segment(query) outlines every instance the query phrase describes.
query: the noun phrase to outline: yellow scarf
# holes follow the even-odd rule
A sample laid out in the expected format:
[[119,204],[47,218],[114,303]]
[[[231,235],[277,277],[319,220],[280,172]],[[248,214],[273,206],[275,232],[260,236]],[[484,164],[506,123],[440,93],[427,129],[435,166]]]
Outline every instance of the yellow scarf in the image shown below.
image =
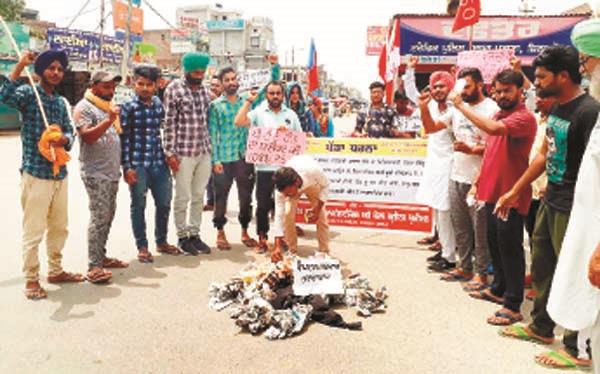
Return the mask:
[[[85,93],[84,98],[89,101],[95,106],[101,110],[107,113],[109,112],[112,105],[112,102],[107,101],[93,94],[89,88]],[[117,117],[113,124],[117,133],[120,134],[122,133],[122,130],[119,117]]]

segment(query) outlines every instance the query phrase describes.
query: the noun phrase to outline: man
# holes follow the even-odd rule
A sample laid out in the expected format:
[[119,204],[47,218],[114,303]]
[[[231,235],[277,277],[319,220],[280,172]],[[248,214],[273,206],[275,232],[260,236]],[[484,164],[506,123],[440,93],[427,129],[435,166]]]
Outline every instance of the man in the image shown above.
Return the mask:
[[411,125],[415,122],[420,122],[420,119],[415,115],[415,108],[410,103],[408,96],[404,90],[397,90],[394,94],[395,113],[394,122],[395,127],[391,130],[394,137],[409,139],[415,138],[417,133]]
[[319,247],[319,251],[323,253],[329,253],[329,226],[327,222],[327,213],[325,207],[329,192],[329,181],[316,161],[307,155],[300,155],[291,158],[284,167],[277,170],[273,177],[274,183],[277,190],[275,198],[276,205],[275,210],[276,214],[274,228],[275,246],[271,256],[272,262],[278,262],[282,260],[282,241],[284,237],[292,254],[297,252],[297,235],[295,227],[297,204],[301,196],[305,195],[311,206],[305,216],[307,223],[316,224]]
[[[252,104],[257,99],[257,93],[252,90],[237,114],[234,120],[235,125],[244,127],[255,126],[280,129],[282,131],[302,131],[298,117],[292,110],[283,105],[285,85],[278,81],[272,81],[266,87],[266,94],[268,106],[262,105],[250,111]],[[259,237],[259,242],[256,249],[258,253],[263,253],[269,250],[268,243],[269,221],[269,212],[274,206],[273,196],[274,190],[274,185],[273,176],[278,167],[272,165],[256,164],[256,198],[257,202],[256,217],[257,233]]]
[[[215,203],[215,195],[213,187],[214,180],[214,176],[212,172],[207,185],[206,192],[206,203],[203,208],[203,211],[213,211]],[[213,75],[211,79],[210,84],[209,93],[211,101],[215,101],[216,99],[220,98],[223,92],[223,86],[220,79],[218,75]]]
[[[597,191],[600,186],[600,121],[597,121],[591,133],[580,167],[574,194],[573,205],[567,229],[553,279],[547,309],[552,319],[566,328],[581,331],[580,336],[586,331],[591,331],[591,351],[594,362],[594,373],[600,373],[600,289],[600,231],[596,229],[600,226],[600,196]],[[596,18],[580,22],[574,28],[571,35],[572,44],[579,50],[582,71],[590,80],[590,93],[594,98],[599,99],[600,79],[600,21]],[[564,368],[575,367],[579,363],[567,359],[561,363]]]
[[385,87],[383,83],[379,82],[374,82],[369,86],[371,102],[366,111],[362,111],[357,114],[355,131],[352,134],[353,137],[388,138],[394,137],[391,131],[393,127],[394,115],[394,110],[384,103],[384,93]]
[[155,94],[160,71],[155,66],[147,65],[142,65],[135,68],[134,73],[134,86],[136,94],[135,98],[121,106],[121,125],[123,131],[121,135],[122,163],[124,178],[130,189],[131,201],[131,221],[138,253],[138,260],[142,263],[153,263],[153,257],[148,248],[148,242],[146,234],[145,211],[147,190],[151,191],[155,204],[155,241],[158,252],[170,255],[177,255],[181,253],[179,249],[167,242],[168,225],[172,192],[172,183],[170,174],[166,164],[160,133],[161,123],[165,115],[162,104]]
[[120,109],[111,104],[116,87],[121,80],[120,76],[103,71],[96,71],[91,78],[91,87],[74,109],[74,119],[76,127],[81,138],[80,160],[81,168],[81,176],[87,191],[89,200],[90,220],[88,227],[88,271],[86,279],[93,283],[101,283],[106,282],[112,277],[112,273],[104,268],[126,268],[127,264],[114,258],[106,257],[106,244],[115,213],[121,163],[121,146],[119,137],[120,127],[119,120]]
[[487,237],[494,270],[494,279],[490,289],[484,289],[471,292],[470,296],[480,299],[502,303],[503,307],[487,320],[491,325],[509,325],[521,320],[520,307],[523,300],[525,269],[525,261],[522,243],[523,239],[523,222],[531,201],[531,188],[525,189],[515,204],[510,206],[509,210],[498,216],[494,213],[495,205],[500,196],[510,189],[514,183],[527,168],[530,151],[536,134],[536,119],[523,103],[523,75],[510,69],[498,73],[494,79],[497,102],[501,110],[490,119],[486,114],[477,113],[472,107],[466,106],[457,94],[454,98],[454,107],[478,128],[488,135],[484,157],[479,177],[473,184],[477,199],[484,202],[487,219]]
[[[456,242],[459,259],[459,267],[442,276],[442,279],[448,281],[460,281],[467,282],[473,280],[467,286],[467,290],[484,288],[487,284],[486,272],[490,262],[490,258],[486,236],[486,217],[484,207],[480,204],[467,204],[467,196],[476,178],[480,168],[485,145],[486,134],[475,126],[460,110],[453,108],[440,117],[436,122],[431,120],[428,112],[422,110],[421,115],[426,132],[430,133],[446,129],[451,131],[455,140],[453,144],[453,161],[449,185],[451,220],[456,238]],[[465,84],[460,96],[469,106],[472,110],[490,119],[499,109],[496,103],[483,95],[483,80],[480,70],[473,68],[464,68],[457,77],[464,80]],[[442,263],[432,267],[434,271],[441,271],[448,270],[446,264]]]
[[[427,153],[424,171],[416,197],[418,202],[431,207],[434,213],[434,219],[437,229],[440,248],[438,253],[426,259],[437,267],[449,269],[455,267],[455,236],[451,221],[449,195],[448,189],[450,172],[453,160],[452,136],[449,130],[443,129],[428,136]],[[430,83],[431,93],[425,92],[422,97],[414,96],[419,104],[419,113],[428,112],[432,120],[437,119],[444,113],[450,110],[446,102],[448,94],[454,85],[454,78],[447,72],[437,71],[430,76]],[[418,95],[414,78],[414,70],[417,62],[413,60],[414,64],[410,64],[405,75],[405,87],[410,94]]]
[[211,143],[208,127],[210,97],[207,90],[202,84],[206,68],[210,60],[209,56],[203,53],[191,52],[183,55],[182,62],[185,78],[174,80],[169,86],[165,94],[166,119],[165,128],[165,152],[167,156],[167,162],[175,178],[175,190],[174,215],[179,247],[190,255],[206,254],[210,253],[210,247],[200,239],[200,233],[204,195],[211,172]]
[[[32,300],[47,298],[47,291],[39,284],[39,270],[38,247],[45,235],[48,255],[48,283],[79,282],[85,280],[81,274],[75,274],[64,271],[61,265],[62,253],[67,236],[68,207],[67,202],[68,190],[66,166],[62,166],[54,172],[52,162],[45,158],[38,149],[38,144],[43,137],[52,137],[50,144],[54,156],[71,149],[73,142],[72,127],[63,98],[55,90],[63,78],[68,62],[65,51],[49,50],[40,54],[37,58],[30,52],[24,52],[12,71],[10,78],[0,88],[0,102],[20,111],[23,119],[21,128],[22,160],[20,171],[22,175],[21,188],[21,203],[23,211],[22,229],[23,261],[23,270],[26,281],[25,288],[25,296]],[[16,82],[25,68],[33,63],[35,73],[40,77],[40,83],[32,87],[28,85],[19,87]],[[42,122],[42,116],[35,96],[34,89],[38,92],[44,107],[47,123]],[[52,128],[44,129],[48,124],[55,124]]]
[[[578,52],[571,46],[558,45],[546,48],[534,61],[535,73],[535,85],[537,90],[556,97],[558,102],[550,114],[547,125],[546,138],[537,157],[527,170],[509,191],[498,200],[496,209],[501,213],[505,213],[508,208],[515,206],[520,196],[538,176],[546,170],[548,177],[548,185],[537,216],[532,243],[532,279],[534,288],[537,292],[533,309],[531,313],[532,321],[528,326],[516,326],[502,330],[503,335],[518,339],[530,340],[550,344],[554,341],[554,331],[555,323],[547,313],[547,303],[552,280],[561,249],[573,202],[573,194],[583,154],[600,109],[600,105],[580,88],[581,77]],[[577,332],[566,330],[563,337],[565,351],[544,353],[536,357],[536,362],[546,366],[561,367],[564,357],[582,367],[591,365],[584,343],[588,337],[584,334],[579,336]]]
[[[213,174],[216,204],[213,219],[213,224],[218,231],[217,238],[217,247],[221,250],[230,250],[231,246],[226,238],[224,227],[227,221],[225,216],[230,189],[234,180],[238,191],[239,209],[238,219],[242,228],[241,241],[246,247],[255,248],[258,244],[255,239],[250,237],[247,230],[252,217],[252,192],[254,188],[254,165],[246,163],[245,158],[248,134],[248,129],[236,127],[234,123],[235,116],[247,98],[248,94],[238,95],[239,86],[237,72],[233,68],[229,67],[221,70],[218,76],[225,94],[211,103],[209,115],[209,127],[212,145],[212,152]],[[265,94],[263,89],[251,105],[253,109],[264,101]],[[279,74],[279,67],[276,60],[272,62],[272,78],[277,78]]]

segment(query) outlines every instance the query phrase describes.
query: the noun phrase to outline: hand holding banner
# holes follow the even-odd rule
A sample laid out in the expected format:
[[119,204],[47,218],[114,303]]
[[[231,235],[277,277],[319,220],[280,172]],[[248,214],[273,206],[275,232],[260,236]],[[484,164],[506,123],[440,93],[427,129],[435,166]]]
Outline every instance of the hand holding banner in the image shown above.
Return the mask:
[[247,144],[246,159],[248,163],[268,165],[283,166],[291,157],[304,153],[306,149],[306,137],[305,132],[288,130],[282,131],[278,129],[272,128],[252,127],[249,131],[249,135]]

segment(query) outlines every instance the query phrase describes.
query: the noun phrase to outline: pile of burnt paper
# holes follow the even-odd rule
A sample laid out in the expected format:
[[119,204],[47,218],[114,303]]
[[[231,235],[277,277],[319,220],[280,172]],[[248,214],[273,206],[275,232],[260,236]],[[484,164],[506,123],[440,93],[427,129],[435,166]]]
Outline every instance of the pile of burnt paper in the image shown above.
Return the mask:
[[362,329],[362,322],[347,323],[332,307],[339,305],[355,308],[359,316],[368,317],[374,313],[386,311],[387,288],[372,289],[367,278],[356,274],[345,280],[344,293],[339,295],[325,296],[316,295],[302,296],[294,295],[292,288],[293,280],[292,262],[289,260],[285,262],[257,264],[251,262],[227,283],[211,283],[209,290],[210,297],[209,308],[220,311],[230,307],[230,316],[241,331],[249,332],[256,335],[262,334],[269,339],[283,339],[300,333],[308,321],[315,321],[329,326],[354,330]]

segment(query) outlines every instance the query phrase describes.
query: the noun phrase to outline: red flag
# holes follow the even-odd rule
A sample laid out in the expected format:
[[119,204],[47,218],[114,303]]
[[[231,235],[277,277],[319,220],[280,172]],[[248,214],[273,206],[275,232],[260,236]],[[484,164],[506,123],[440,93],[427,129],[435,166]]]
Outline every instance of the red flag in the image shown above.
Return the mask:
[[311,41],[309,56],[309,61],[307,65],[308,73],[308,93],[311,94],[320,87],[319,82],[318,68],[317,57],[317,53],[314,41],[312,38]]
[[459,7],[457,11],[456,16],[453,27],[452,32],[455,32],[464,28],[475,24],[479,21],[481,12],[481,5],[480,0],[461,0]]
[[400,21],[397,17],[394,21],[393,27],[390,29],[387,41],[384,45],[380,54],[378,66],[379,68],[379,75],[384,82],[386,87],[386,102],[391,105],[393,97],[394,82],[400,65]]

